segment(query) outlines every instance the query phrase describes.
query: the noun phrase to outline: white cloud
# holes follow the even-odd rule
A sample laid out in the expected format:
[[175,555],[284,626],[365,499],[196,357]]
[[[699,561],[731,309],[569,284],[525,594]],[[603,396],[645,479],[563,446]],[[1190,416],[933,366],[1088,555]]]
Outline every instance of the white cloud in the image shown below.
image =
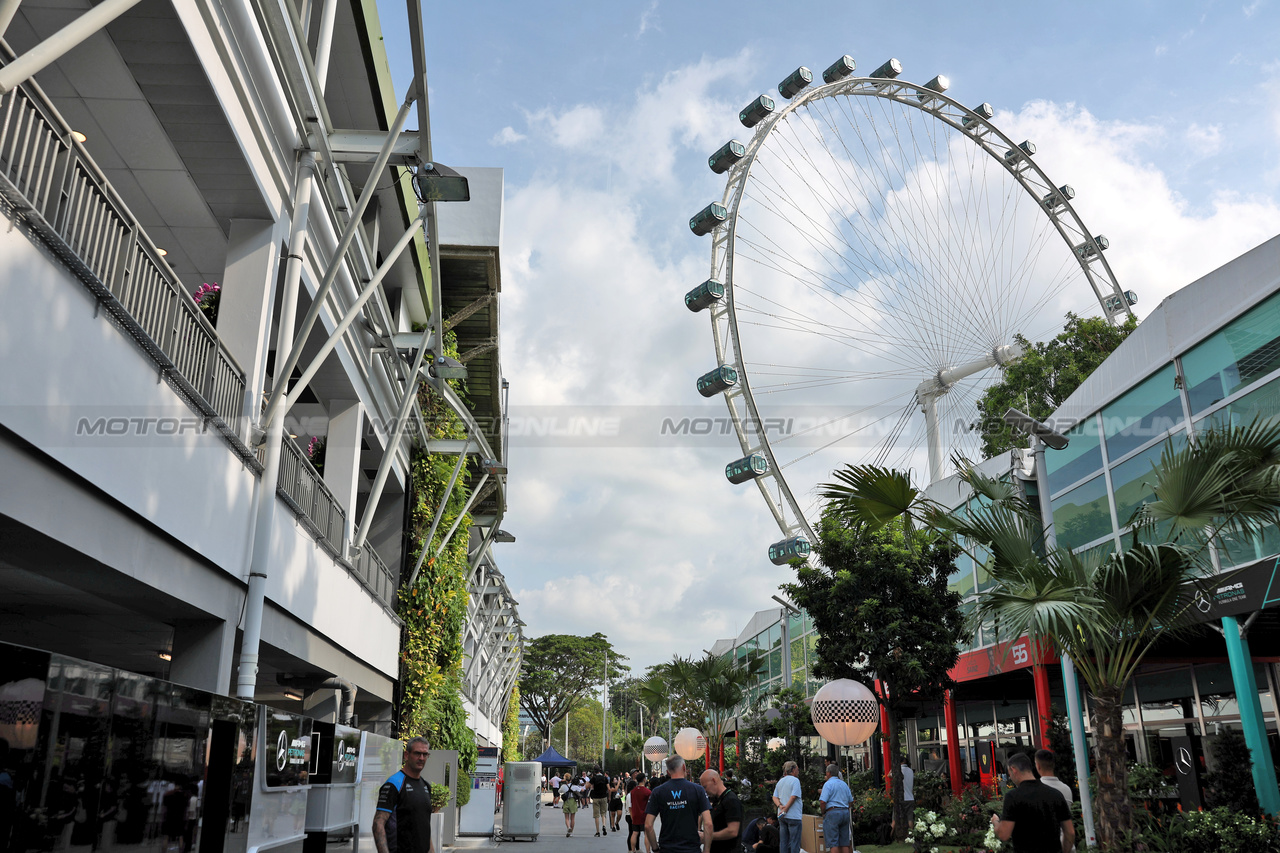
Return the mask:
[[652,0],[647,9],[641,14],[637,36],[638,37],[643,35],[651,29],[660,30],[657,20],[656,10],[659,4],[657,0]]
[[1252,0],[1254,1],[1242,7],[1243,14],[1247,18],[1251,18],[1263,4],[1265,0]]
[[1200,156],[1207,157],[1218,153],[1222,147],[1223,139],[1220,125],[1202,125],[1198,123],[1191,123],[1185,132],[1186,141],[1193,151]]
[[526,139],[526,135],[518,132],[511,126],[506,126],[491,138],[491,144],[496,145],[509,145],[517,143]]
[[598,107],[583,105],[577,105],[562,113],[557,114],[548,109],[541,110],[528,116],[530,124],[546,132],[557,146],[572,150],[581,150],[600,141],[604,128],[604,115]]

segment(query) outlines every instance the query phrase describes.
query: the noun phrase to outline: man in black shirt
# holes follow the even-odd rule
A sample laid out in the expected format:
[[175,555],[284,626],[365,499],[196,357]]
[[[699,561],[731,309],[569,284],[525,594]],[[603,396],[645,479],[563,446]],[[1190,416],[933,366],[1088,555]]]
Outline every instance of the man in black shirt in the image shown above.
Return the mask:
[[1017,787],[1004,795],[1002,815],[992,815],[992,823],[997,837],[1003,841],[1011,841],[1014,853],[1069,853],[1074,845],[1075,833],[1070,810],[1061,794],[1038,780],[1035,775],[1030,758],[1022,753],[1017,753],[1008,758],[1007,769]]
[[[666,766],[671,780],[651,792],[646,809],[645,831],[651,847],[669,853],[710,853],[712,831],[711,805],[706,792],[701,786],[688,780],[684,759],[677,755],[666,759]],[[661,817],[661,835],[655,835],[654,826],[656,817]]]
[[429,744],[424,737],[414,737],[406,743],[402,769],[390,777],[380,789],[372,829],[377,853],[428,853],[432,850],[431,839],[431,798],[429,785],[421,776],[429,755]]
[[717,771],[708,769],[700,777],[699,782],[707,792],[712,801],[711,813],[713,828],[712,839],[710,849],[712,853],[732,853],[741,849],[740,835],[743,817],[743,807],[736,793],[728,787]]
[[601,821],[605,821],[606,825],[603,829],[603,834],[607,837],[608,799],[610,782],[608,778],[599,767],[595,767],[589,781],[593,817],[596,829],[595,836],[601,837]]

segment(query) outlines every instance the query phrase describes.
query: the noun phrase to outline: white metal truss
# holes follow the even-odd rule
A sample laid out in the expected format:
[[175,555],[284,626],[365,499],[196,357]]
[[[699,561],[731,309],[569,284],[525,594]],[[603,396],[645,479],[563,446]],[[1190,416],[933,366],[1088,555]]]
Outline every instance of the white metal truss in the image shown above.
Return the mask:
[[475,706],[479,712],[493,721],[503,712],[518,673],[523,645],[523,624],[519,618],[515,601],[503,577],[491,561],[483,560],[471,572],[469,584],[469,598],[463,634],[463,646],[468,655],[463,664],[463,693]]
[[763,454],[768,462],[768,471],[754,480],[785,537],[803,536],[816,543],[817,538],[784,476],[772,449],[754,398],[741,350],[733,287],[733,270],[738,212],[759,152],[775,126],[802,105],[833,96],[859,96],[891,100],[913,108],[961,132],[1004,167],[1037,202],[1074,255],[1109,321],[1117,322],[1133,312],[1102,251],[1105,247],[1088,231],[1068,198],[1064,198],[1040,167],[986,117],[938,91],[896,79],[853,77],[806,89],[757,124],[742,158],[729,168],[721,202],[728,212],[725,220],[712,231],[710,277],[725,284],[725,298],[709,307],[717,364],[737,371],[738,384],[723,393],[743,455]]

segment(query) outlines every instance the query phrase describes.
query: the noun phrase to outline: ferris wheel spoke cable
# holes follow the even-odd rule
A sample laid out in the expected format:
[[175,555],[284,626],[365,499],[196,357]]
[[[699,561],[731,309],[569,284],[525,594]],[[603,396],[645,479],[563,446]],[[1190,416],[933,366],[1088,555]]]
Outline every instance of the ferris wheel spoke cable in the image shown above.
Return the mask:
[[[779,466],[784,470],[789,467],[854,436],[859,433],[893,416],[898,411],[895,409],[889,413],[866,423],[840,436],[825,444],[815,448],[809,452]],[[896,399],[903,395],[898,395],[890,400]]]
[[[797,439],[816,431],[848,420],[864,413],[890,404],[901,398],[903,394],[899,393],[889,397],[882,401],[863,406],[850,412],[833,417],[825,421],[817,423],[810,427],[793,432],[774,441],[773,445],[780,445]],[[852,433],[846,432],[842,437]],[[908,402],[908,406],[914,405]]]

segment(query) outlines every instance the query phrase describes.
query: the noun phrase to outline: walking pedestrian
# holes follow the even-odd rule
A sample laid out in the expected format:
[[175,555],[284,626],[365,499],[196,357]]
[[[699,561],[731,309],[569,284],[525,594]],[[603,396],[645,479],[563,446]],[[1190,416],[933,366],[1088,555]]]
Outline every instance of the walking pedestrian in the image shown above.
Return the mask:
[[1014,853],[1069,853],[1074,845],[1075,832],[1070,809],[1060,792],[1036,779],[1030,758],[1022,753],[1016,753],[1007,760],[1008,773],[1017,786],[1004,795],[1002,815],[992,815],[991,821],[997,837],[1002,841],[1011,841]]
[[560,792],[561,780],[558,774],[553,772],[549,781],[550,789],[552,797],[552,808],[559,808]]
[[[592,813],[595,826],[595,837],[601,837],[602,831],[606,837],[608,833],[608,801],[610,785],[610,780],[597,765],[594,769],[589,782],[589,794],[592,805]],[[602,828],[602,821],[605,825]]]
[[710,847],[711,853],[732,853],[741,849],[740,839],[744,811],[741,801],[735,792],[725,784],[724,780],[716,770],[707,770],[700,777],[699,782],[707,792],[712,802],[711,816],[713,828]]
[[[646,808],[645,827],[646,836],[651,847],[665,853],[696,853],[700,849],[705,853],[710,853],[711,837],[713,833],[709,798],[703,788],[687,779],[684,759],[676,755],[666,759],[665,764],[670,781],[652,791]],[[654,835],[655,818],[661,816],[661,836]]]
[[431,799],[429,783],[420,777],[430,754],[429,743],[425,737],[415,736],[406,743],[403,756],[403,766],[382,785],[373,819],[372,832],[377,853],[428,853],[432,850],[431,837]]
[[561,785],[562,793],[562,811],[567,831],[565,837],[570,837],[574,831],[576,820],[576,814],[579,808],[578,795],[580,788],[572,778],[570,773],[566,772]]
[[906,812],[908,832],[913,831],[915,825],[914,772],[908,759],[903,757],[900,768],[903,779],[903,799]]
[[1050,749],[1039,749],[1035,755],[1035,764],[1042,783],[1061,793],[1069,806],[1074,800],[1074,792],[1069,786],[1056,777],[1056,755]]
[[628,837],[628,849],[634,853],[639,853],[642,836],[644,839],[645,853],[652,853],[652,848],[645,832],[646,814],[647,805],[651,795],[651,789],[646,785],[647,779],[643,773],[637,773],[634,780],[635,784],[630,793],[630,814],[631,830]]
[[799,853],[801,838],[802,815],[801,786],[799,779],[799,769],[796,761],[787,761],[783,766],[783,776],[777,781],[772,797],[773,803],[777,809],[779,821],[780,847],[781,853]]
[[852,849],[850,808],[852,797],[850,788],[840,777],[838,765],[831,764],[826,767],[826,778],[819,799],[821,811],[825,846],[830,853],[851,853]]
[[620,833],[623,808],[624,793],[622,777],[614,776],[610,784],[609,793],[609,809],[610,827],[615,833]]

